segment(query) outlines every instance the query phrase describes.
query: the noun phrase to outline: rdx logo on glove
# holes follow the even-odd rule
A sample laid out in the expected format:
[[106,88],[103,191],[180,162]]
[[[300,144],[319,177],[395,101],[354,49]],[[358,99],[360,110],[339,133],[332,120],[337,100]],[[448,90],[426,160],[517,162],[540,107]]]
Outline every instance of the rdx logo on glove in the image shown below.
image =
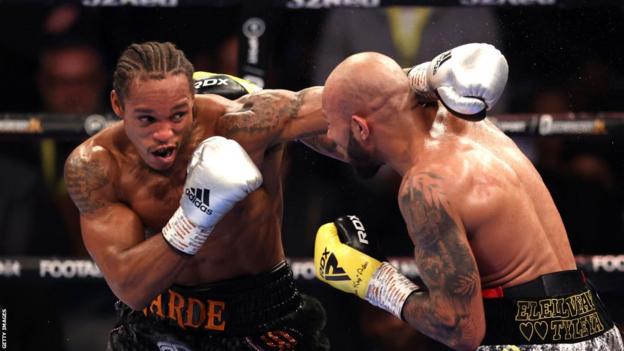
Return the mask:
[[205,78],[207,79],[196,80],[194,84],[195,88],[195,89],[199,89],[203,87],[205,87],[217,85],[217,86],[222,85],[228,85],[228,79],[218,78]]
[[320,261],[320,275],[325,279],[329,281],[335,281],[350,280],[349,276],[346,273],[343,268],[338,266],[338,262],[334,254],[330,252],[325,248]]
[[353,215],[349,215],[347,216],[352,223],[354,227],[357,231],[358,239],[361,243],[365,244],[369,244],[364,226],[358,217]]
[[208,208],[209,204],[209,199],[210,189],[185,188],[185,193],[190,201],[203,212],[209,215],[212,215],[213,211]]

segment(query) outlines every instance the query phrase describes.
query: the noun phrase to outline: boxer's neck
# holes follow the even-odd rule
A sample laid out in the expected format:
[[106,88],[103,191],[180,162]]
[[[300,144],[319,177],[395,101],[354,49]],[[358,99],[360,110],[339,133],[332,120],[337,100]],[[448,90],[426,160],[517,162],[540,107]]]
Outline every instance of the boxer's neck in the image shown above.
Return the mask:
[[396,171],[402,175],[418,161],[427,141],[431,138],[430,132],[432,129],[436,118],[437,106],[413,106],[400,110],[401,118],[397,118],[395,123],[389,128],[387,128],[377,143],[380,156],[382,160]]

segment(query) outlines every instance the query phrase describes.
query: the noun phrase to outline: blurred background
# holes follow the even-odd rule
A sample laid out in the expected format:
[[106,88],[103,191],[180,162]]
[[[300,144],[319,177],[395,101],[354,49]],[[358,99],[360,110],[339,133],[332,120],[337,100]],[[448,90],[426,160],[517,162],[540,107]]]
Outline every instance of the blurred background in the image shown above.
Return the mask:
[[[370,8],[292,9],[277,7],[263,14],[266,26],[260,55],[265,88],[299,89],[322,84],[332,68],[346,56],[363,50],[387,53],[405,67],[427,61],[443,51],[468,42],[488,42],[499,48],[509,61],[510,73],[506,91],[491,115],[516,114],[604,113],[624,111],[624,7],[607,5],[590,7],[560,6],[440,7],[410,6]],[[111,110],[108,98],[115,59],[130,43],[150,40],[171,41],[186,53],[196,69],[242,76],[253,70],[244,64],[249,43],[240,30],[247,7],[231,0],[177,8],[147,6],[95,7],[51,1],[0,2],[0,113],[6,121],[12,114],[109,115]],[[86,138],[86,134],[30,136],[0,133],[0,305],[8,310],[10,350],[104,350],[107,336],[115,321],[114,297],[102,279],[89,278],[88,256],[80,238],[78,214],[67,195],[62,178],[63,162],[71,150]],[[357,178],[350,167],[317,154],[296,142],[287,146],[284,174],[285,195],[283,239],[288,257],[302,262],[298,282],[302,290],[318,296],[327,308],[329,332],[334,350],[425,350],[445,349],[408,328],[401,322],[355,299],[305,278],[306,258],[311,257],[316,227],[345,213],[358,213],[372,232],[379,233],[386,256],[410,256],[413,251],[396,203],[399,176],[387,170],[366,181]],[[624,280],[615,273],[624,271],[624,152],[621,128],[605,135],[512,135],[516,141],[536,165],[561,211],[575,254],[597,267],[592,255],[608,260],[596,273],[607,306],[618,323],[624,323]],[[87,279],[23,279],[16,276],[12,257],[53,257],[51,272],[68,271],[67,264],[77,263]],[[178,3],[174,1],[125,1],[129,4]]]

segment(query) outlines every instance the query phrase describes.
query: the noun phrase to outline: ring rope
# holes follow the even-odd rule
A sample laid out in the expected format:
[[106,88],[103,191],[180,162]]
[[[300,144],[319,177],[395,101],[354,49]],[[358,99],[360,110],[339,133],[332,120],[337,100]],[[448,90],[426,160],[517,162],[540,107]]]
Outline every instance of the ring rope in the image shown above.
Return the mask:
[[[102,280],[102,273],[93,260],[75,257],[62,257],[12,256],[0,256],[0,283],[6,283],[19,281],[42,282],[77,280],[82,281]],[[617,255],[579,255],[575,256],[576,263],[579,269],[583,270],[587,275],[601,291],[621,292],[624,285],[624,254]],[[290,263],[296,280],[303,281],[314,280],[314,263],[312,258],[289,258]],[[418,268],[411,257],[391,257],[388,261],[404,275],[410,278],[418,277]]]
[[[553,114],[510,114],[494,115],[489,118],[504,132],[511,135],[545,136],[554,135],[581,135],[604,136],[622,136],[624,132],[624,112],[600,112],[596,113],[574,112]],[[11,135],[25,135],[45,137],[60,135],[68,137],[81,138],[92,135],[119,120],[111,114],[94,114],[86,116],[37,113],[0,113],[0,137]]]

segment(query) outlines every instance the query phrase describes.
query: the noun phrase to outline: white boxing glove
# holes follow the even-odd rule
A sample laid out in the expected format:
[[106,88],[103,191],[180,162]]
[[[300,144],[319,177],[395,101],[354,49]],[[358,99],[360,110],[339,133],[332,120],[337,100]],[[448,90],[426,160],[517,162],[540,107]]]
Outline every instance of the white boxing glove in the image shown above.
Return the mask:
[[262,176],[260,172],[243,148],[235,141],[218,136],[213,136],[203,141],[195,150],[187,169],[187,176],[180,202],[180,206],[163,229],[162,233],[167,242],[177,250],[190,255],[197,253],[217,223],[233,206],[259,187],[262,183]]
[[432,61],[420,64],[411,69],[408,75],[413,92],[433,100],[437,96],[444,106],[454,114],[467,120],[476,121],[485,118],[486,112],[494,106],[501,96],[507,81],[508,73],[508,64],[501,52],[492,45],[479,43],[471,43],[454,48],[435,57]]

